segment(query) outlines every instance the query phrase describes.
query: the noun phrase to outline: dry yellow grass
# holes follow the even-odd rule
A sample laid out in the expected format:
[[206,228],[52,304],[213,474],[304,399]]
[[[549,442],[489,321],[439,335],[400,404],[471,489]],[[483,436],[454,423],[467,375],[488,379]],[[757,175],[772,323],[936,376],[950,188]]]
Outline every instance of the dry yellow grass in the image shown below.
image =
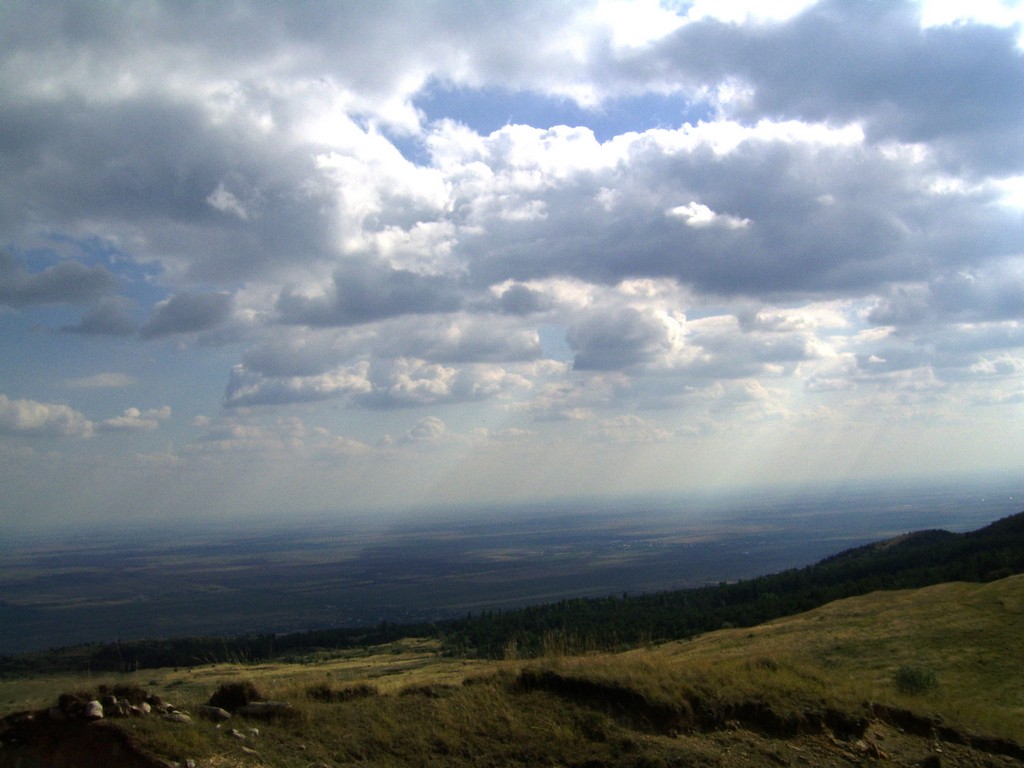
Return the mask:
[[[713,696],[724,690],[730,698],[765,698],[797,708],[825,700],[851,708],[869,701],[901,707],[976,730],[1024,739],[1024,574],[986,585],[953,583],[900,592],[881,592],[839,601],[801,615],[779,619],[750,629],[722,630],[692,640],[616,654],[555,661],[563,670],[591,678],[618,681],[668,703],[686,689]],[[901,693],[893,683],[896,671],[908,664],[934,672],[939,685],[920,696]]]

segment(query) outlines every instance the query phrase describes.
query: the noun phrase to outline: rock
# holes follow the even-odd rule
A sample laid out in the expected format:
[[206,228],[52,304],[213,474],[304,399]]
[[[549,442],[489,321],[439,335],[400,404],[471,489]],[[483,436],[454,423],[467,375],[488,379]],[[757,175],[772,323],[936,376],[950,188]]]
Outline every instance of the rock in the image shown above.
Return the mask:
[[233,737],[239,740],[243,741],[246,739],[245,735],[236,729],[231,729],[230,734]]
[[47,713],[50,720],[56,722],[65,722],[67,719],[67,714],[63,710],[58,707],[48,708]]
[[72,694],[64,693],[58,697],[58,708],[66,714],[72,716],[79,713],[83,704],[77,697]]
[[165,714],[164,719],[174,722],[185,723],[191,723],[191,718],[186,714],[181,712],[173,711]]
[[231,715],[228,711],[220,707],[208,705],[201,705],[196,708],[196,714],[205,719],[216,722],[230,719]]
[[257,738],[260,734],[259,728],[251,727],[247,729],[247,735],[251,738]]
[[99,701],[102,706],[106,709],[114,706],[118,703],[116,697],[112,695],[104,695]]
[[86,703],[82,709],[81,718],[89,720],[96,720],[104,718],[104,709],[102,705],[99,701],[93,700]]
[[150,714],[152,710],[151,706],[148,702],[144,701],[140,704],[136,706],[145,714]]
[[287,702],[269,701],[263,702],[253,702],[242,707],[237,710],[238,714],[259,719],[269,719],[280,715],[289,714],[294,710]]

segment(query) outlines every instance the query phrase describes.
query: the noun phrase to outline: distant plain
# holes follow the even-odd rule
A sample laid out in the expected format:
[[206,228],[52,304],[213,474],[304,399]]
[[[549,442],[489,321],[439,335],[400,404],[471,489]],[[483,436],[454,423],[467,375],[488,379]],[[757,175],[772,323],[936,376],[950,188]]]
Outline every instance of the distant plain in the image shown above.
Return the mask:
[[83,643],[193,635],[212,636],[293,632],[320,628],[443,620],[485,610],[498,610],[573,597],[661,591],[746,578],[805,565],[859,544],[921,529],[971,530],[1024,508],[1018,485],[1007,482],[923,488],[865,488],[795,494],[760,492],[715,499],[625,499],[614,502],[548,504],[499,509],[434,511],[387,522],[339,522],[326,515],[282,525],[225,523],[120,531],[79,532],[67,537],[8,540],[0,544],[0,654]]

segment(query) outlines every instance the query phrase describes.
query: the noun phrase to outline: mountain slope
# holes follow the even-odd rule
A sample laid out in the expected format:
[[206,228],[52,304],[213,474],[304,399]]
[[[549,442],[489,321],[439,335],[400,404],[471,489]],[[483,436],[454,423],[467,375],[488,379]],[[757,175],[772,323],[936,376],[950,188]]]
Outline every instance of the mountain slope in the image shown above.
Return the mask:
[[[5,719],[0,766],[31,765],[30,757],[45,752],[49,764],[78,768],[69,752],[88,742],[92,757],[102,756],[106,738],[122,759],[101,761],[109,765],[163,765],[193,760],[198,768],[257,766],[500,766],[557,765],[585,768],[707,765],[734,768],[775,765],[843,767],[852,765],[1001,767],[1024,761],[1024,669],[1019,663],[1024,575],[985,584],[949,583],[918,590],[871,593],[752,628],[717,631],[695,639],[625,652],[519,661],[461,662],[439,654],[429,659],[425,644],[385,647],[321,663],[219,666],[195,670],[158,670],[119,676],[106,682],[143,684],[194,715],[221,682],[249,679],[268,697],[290,704],[289,714],[266,722],[237,715],[221,726],[194,717],[190,723],[174,723],[151,717],[92,724],[54,723],[44,716]],[[899,674],[910,667],[934,678],[924,691],[903,690]],[[102,682],[83,676],[65,683],[82,688]]]
[[942,531],[917,532],[842,552],[811,566],[731,584],[624,598],[570,600],[498,614],[487,613],[448,624],[448,644],[458,651],[496,657],[508,652],[512,644],[519,653],[534,655],[553,642],[568,645],[571,649],[612,648],[646,641],[680,639],[728,626],[750,626],[775,618],[805,611],[835,600],[879,590],[916,588],[951,581],[987,582],[1024,572],[1024,511],[963,535]]

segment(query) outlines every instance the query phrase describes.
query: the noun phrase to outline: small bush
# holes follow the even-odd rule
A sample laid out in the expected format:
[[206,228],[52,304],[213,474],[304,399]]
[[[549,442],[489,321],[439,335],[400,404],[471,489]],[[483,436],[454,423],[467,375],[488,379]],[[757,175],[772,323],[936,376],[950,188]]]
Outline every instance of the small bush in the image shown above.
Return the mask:
[[894,673],[893,680],[896,689],[901,693],[911,695],[918,695],[923,694],[937,687],[938,683],[937,677],[934,671],[926,668],[909,665],[903,665]]
[[252,702],[266,700],[264,694],[250,681],[222,683],[208,701],[209,705],[222,708],[233,713],[243,706]]

